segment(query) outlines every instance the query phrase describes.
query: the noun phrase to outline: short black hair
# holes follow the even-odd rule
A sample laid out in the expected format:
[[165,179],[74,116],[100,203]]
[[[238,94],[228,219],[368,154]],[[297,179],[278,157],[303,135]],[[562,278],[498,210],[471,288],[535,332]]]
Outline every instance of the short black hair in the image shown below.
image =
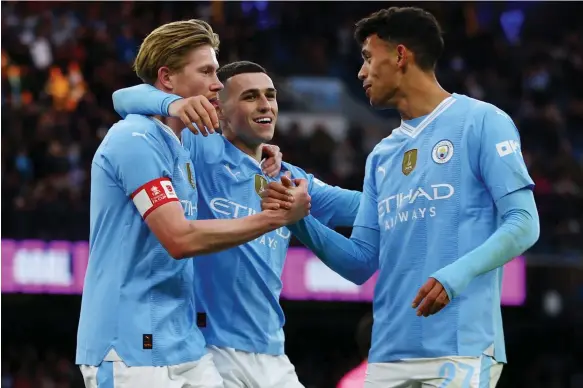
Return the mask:
[[233,76],[246,73],[267,73],[266,69],[260,65],[256,63],[248,61],[235,61],[237,62],[232,62],[221,67],[217,70],[217,76],[220,82],[223,83]]
[[354,37],[361,46],[369,36],[376,34],[381,39],[392,44],[403,44],[415,54],[416,62],[420,69],[426,71],[435,69],[437,61],[442,54],[444,47],[441,27],[435,17],[430,13],[420,8],[414,7],[391,7],[376,12],[356,23]]
[[373,317],[371,313],[369,313],[362,317],[358,324],[356,334],[356,340],[360,354],[363,359],[367,359],[368,355],[371,345],[372,329],[373,323]]

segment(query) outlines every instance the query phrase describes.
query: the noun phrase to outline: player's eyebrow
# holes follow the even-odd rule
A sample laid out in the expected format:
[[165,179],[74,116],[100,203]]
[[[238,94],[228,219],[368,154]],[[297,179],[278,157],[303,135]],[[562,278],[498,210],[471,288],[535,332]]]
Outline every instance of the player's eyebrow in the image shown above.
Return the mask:
[[[241,95],[242,96],[253,95],[259,95],[261,92],[261,90],[257,88],[252,88],[254,89],[248,89],[242,92]],[[270,88],[272,87],[264,89],[264,93],[267,94],[276,94],[277,92],[278,91],[274,88]]]
[[203,64],[205,65],[201,65],[198,69],[200,71],[214,71],[216,72],[218,68],[218,66],[214,64]]

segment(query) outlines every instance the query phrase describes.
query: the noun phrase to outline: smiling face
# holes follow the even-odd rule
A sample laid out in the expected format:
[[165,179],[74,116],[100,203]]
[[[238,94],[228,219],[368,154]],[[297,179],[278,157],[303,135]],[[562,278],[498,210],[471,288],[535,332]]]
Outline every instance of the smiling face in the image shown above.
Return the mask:
[[221,95],[221,116],[223,131],[227,134],[242,141],[249,146],[254,146],[271,141],[273,137],[278,114],[278,107],[276,97],[276,90],[270,77],[261,71],[234,75],[225,82],[225,88]]

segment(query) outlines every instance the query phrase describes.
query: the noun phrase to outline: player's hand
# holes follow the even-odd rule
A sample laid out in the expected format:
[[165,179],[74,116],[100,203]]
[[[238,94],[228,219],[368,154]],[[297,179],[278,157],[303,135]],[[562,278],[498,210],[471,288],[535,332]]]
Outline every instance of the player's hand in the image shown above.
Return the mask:
[[271,177],[276,177],[279,173],[281,169],[282,161],[282,154],[279,147],[274,145],[263,144],[262,149],[263,155],[266,159],[262,165],[263,171],[265,174]]
[[[215,106],[214,107],[205,96],[199,95],[198,96],[180,99],[171,103],[168,109],[170,116],[180,118],[185,125],[195,134],[201,133],[204,136],[214,133],[219,127],[219,121]],[[196,124],[196,127],[192,124]]]
[[299,179],[291,180],[288,174],[282,178],[283,183],[275,182],[271,182],[268,186],[262,193],[262,210],[280,210],[284,225],[292,224],[309,215],[311,206],[311,198],[308,192],[308,188],[307,181],[303,179]]
[[270,182],[265,189],[261,192],[262,202],[262,210],[271,210],[284,209],[288,210],[292,207],[294,200],[292,189],[294,185],[291,179],[291,174],[288,170],[282,177],[280,182]]
[[[284,219],[285,225],[293,224],[310,214],[311,202],[311,197],[308,192],[308,184],[306,179],[294,179],[293,182],[296,186],[288,188],[292,194],[292,204],[290,209],[285,211]],[[289,179],[288,177],[283,177],[282,180]]]
[[446,291],[441,283],[434,278],[429,278],[427,282],[420,288],[417,295],[413,301],[412,306],[413,308],[417,308],[417,316],[422,316],[427,317],[438,312],[446,306],[450,301]]

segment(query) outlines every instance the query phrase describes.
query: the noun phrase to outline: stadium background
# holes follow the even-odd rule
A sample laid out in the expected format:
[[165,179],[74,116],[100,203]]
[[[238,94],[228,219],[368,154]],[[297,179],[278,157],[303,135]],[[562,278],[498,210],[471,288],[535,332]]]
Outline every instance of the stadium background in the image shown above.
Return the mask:
[[[2,388],[58,388],[83,387],[73,360],[80,299],[79,295],[50,295],[49,290],[59,292],[60,276],[54,268],[65,253],[67,271],[75,267],[75,256],[43,243],[54,241],[85,241],[88,235],[89,167],[94,151],[110,125],[118,119],[112,107],[111,92],[139,81],[130,68],[141,39],[156,26],[178,19],[201,18],[210,22],[221,37],[220,63],[243,59],[256,61],[269,69],[280,91],[280,116],[275,143],[281,147],[286,160],[303,167],[329,183],[360,190],[365,159],[374,144],[399,123],[396,111],[371,112],[356,76],[360,63],[359,51],[352,38],[353,22],[382,7],[404,3],[184,2],[77,2],[2,2],[2,183]],[[523,153],[536,184],[536,197],[541,218],[541,240],[527,253],[526,296],[520,305],[503,307],[509,361],[498,387],[559,388],[583,387],[583,28],[581,3],[459,3],[415,3],[435,13],[445,30],[446,52],[439,64],[438,77],[444,88],[491,102],[511,113],[521,131]],[[357,321],[371,309],[368,302],[285,300],[287,352],[306,387],[333,388],[342,375],[360,362],[354,337]],[[328,292],[348,287],[336,278],[328,278]]]

